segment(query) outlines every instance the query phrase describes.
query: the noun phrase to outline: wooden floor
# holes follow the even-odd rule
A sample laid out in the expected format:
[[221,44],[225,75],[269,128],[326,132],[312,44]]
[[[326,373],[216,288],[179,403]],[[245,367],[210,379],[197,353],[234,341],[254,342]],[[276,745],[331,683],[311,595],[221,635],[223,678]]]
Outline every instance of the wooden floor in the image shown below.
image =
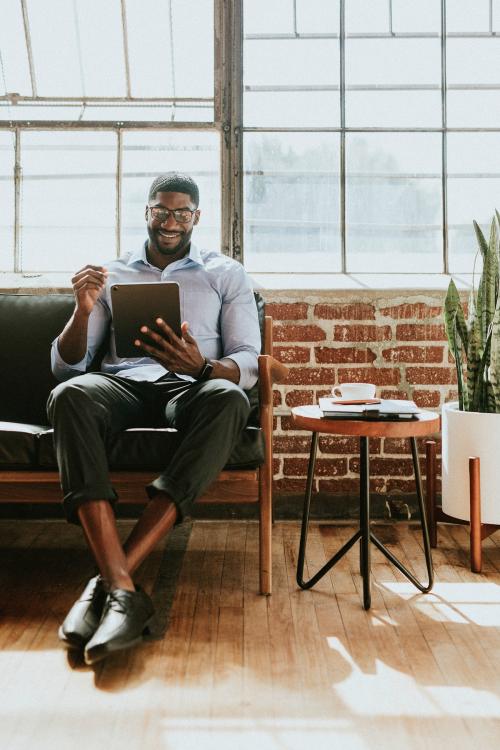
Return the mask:
[[[131,652],[116,655],[94,669],[68,657],[57,641],[57,627],[92,569],[78,529],[60,522],[0,521],[0,747],[5,750],[81,749],[140,750],[281,750],[373,748],[498,748],[500,744],[500,532],[484,543],[484,574],[475,576],[468,570],[466,529],[440,526],[438,550],[434,553],[436,582],[433,594],[421,595],[374,549],[373,554],[373,608],[368,614],[361,609],[357,550],[353,550],[312,592],[299,592],[294,581],[299,528],[297,523],[277,523],[274,530],[274,595],[268,598],[257,595],[257,524],[250,522],[195,522],[186,553],[166,636]],[[425,576],[419,528],[400,523],[378,526],[377,533],[417,575]],[[352,526],[315,525],[310,532],[309,571],[313,571],[354,531]],[[139,572],[143,585],[152,586],[163,554],[160,549]],[[123,535],[131,523],[121,522]]]

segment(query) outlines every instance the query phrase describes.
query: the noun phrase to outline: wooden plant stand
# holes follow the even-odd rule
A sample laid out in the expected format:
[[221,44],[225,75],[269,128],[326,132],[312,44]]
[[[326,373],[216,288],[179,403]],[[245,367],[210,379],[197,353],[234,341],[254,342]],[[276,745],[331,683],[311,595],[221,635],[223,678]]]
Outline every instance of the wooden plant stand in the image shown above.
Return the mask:
[[480,573],[482,568],[482,541],[496,531],[500,529],[500,525],[481,523],[481,514],[480,471],[480,457],[469,457],[470,516],[470,522],[456,518],[445,513],[436,504],[435,480],[436,472],[436,442],[429,439],[426,443],[426,461],[429,471],[427,478],[427,491],[426,495],[430,543],[432,548],[437,548],[437,522],[470,525],[470,560],[471,572]]

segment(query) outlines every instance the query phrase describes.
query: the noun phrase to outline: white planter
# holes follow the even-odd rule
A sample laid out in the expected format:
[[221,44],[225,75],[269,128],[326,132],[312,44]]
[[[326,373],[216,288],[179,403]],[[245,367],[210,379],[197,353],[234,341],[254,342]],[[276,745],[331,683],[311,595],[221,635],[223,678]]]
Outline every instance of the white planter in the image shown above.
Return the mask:
[[458,402],[444,404],[442,412],[442,501],[443,511],[450,516],[470,521],[469,471],[469,457],[479,456],[480,460],[481,514],[481,523],[500,524],[500,414],[488,414],[458,411]]

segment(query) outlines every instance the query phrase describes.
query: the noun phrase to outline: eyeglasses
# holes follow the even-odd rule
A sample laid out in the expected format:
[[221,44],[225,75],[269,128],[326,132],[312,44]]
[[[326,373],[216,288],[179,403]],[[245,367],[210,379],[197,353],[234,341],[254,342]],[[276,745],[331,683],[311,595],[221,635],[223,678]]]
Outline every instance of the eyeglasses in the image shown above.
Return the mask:
[[196,212],[197,209],[193,210],[186,208],[172,210],[161,208],[147,206],[153,219],[162,223],[166,222],[171,214],[177,223],[187,223],[192,219],[192,215]]

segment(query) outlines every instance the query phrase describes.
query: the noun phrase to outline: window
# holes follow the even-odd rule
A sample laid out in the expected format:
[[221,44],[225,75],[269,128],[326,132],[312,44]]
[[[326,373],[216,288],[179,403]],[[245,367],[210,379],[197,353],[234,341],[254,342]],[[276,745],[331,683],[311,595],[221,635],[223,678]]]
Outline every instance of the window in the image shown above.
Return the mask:
[[144,236],[144,205],[148,184],[161,171],[176,168],[191,172],[201,186],[202,218],[196,234],[200,245],[219,248],[244,262],[250,273],[470,272],[474,251],[473,218],[486,228],[496,206],[500,176],[498,97],[500,93],[500,0],[371,0],[124,0],[3,0],[0,42],[0,272],[71,271],[83,263],[106,259],[135,248]]

